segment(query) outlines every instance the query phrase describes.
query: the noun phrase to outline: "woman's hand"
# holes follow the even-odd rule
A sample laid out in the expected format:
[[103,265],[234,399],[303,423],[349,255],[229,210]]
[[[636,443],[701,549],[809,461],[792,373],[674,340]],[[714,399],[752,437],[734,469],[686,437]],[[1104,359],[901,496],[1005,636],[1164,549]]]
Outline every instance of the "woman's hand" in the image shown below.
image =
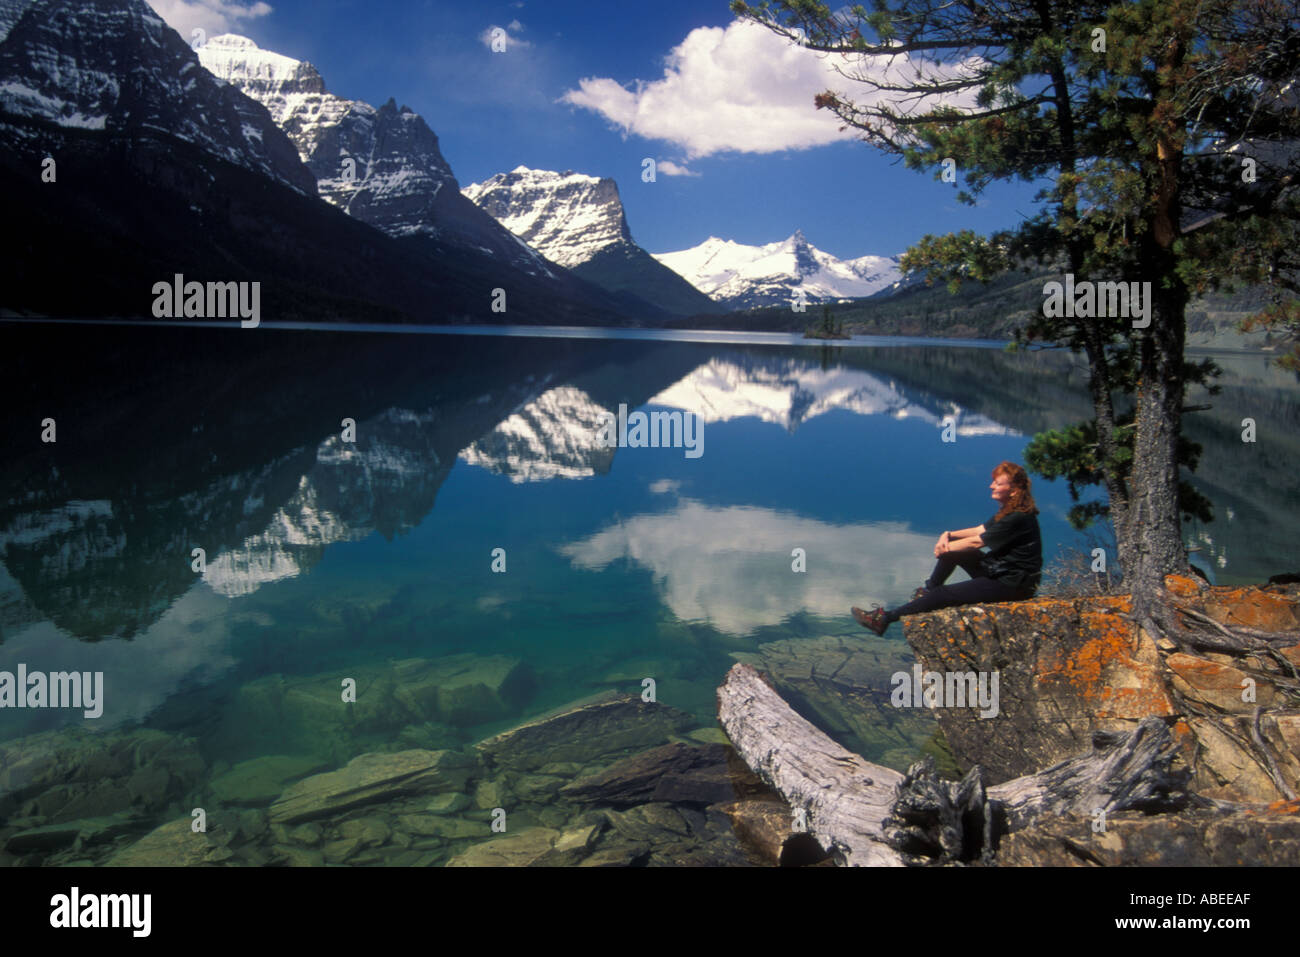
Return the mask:
[[946,531],[941,534],[934,549],[934,554],[936,558],[949,551],[950,533]]

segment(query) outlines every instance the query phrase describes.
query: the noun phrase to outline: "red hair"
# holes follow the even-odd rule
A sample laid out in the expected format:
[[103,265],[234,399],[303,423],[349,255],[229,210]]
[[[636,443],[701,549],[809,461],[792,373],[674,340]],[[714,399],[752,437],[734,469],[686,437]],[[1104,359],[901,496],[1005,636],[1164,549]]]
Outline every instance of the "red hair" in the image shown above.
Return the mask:
[[1039,511],[1034,502],[1031,492],[1031,484],[1027,473],[1023,467],[1010,461],[1004,461],[993,469],[991,478],[995,479],[1001,475],[1007,476],[1011,484],[1011,494],[994,518],[996,522],[1012,512],[1024,512],[1035,516]]

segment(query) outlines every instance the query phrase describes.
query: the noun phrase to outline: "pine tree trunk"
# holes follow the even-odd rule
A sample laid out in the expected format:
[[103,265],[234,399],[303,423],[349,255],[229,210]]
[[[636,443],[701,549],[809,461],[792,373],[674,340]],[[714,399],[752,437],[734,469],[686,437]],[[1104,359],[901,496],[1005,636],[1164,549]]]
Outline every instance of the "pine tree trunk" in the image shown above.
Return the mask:
[[1120,556],[1126,582],[1135,594],[1152,595],[1163,587],[1164,575],[1186,571],[1187,565],[1178,501],[1179,471],[1178,450],[1184,387],[1183,355],[1187,293],[1179,282],[1171,289],[1161,289],[1158,283],[1152,283],[1153,305],[1150,326],[1133,334],[1143,336],[1139,346],[1139,376],[1137,386],[1134,451],[1124,532],[1119,536]]
[[[1145,615],[1149,603],[1162,593],[1165,575],[1187,570],[1178,503],[1179,473],[1178,453],[1184,388],[1185,309],[1190,296],[1178,272],[1174,246],[1181,230],[1180,172],[1183,141],[1170,113],[1157,107],[1151,114],[1155,148],[1150,228],[1142,240],[1141,271],[1155,279],[1148,285],[1149,326],[1133,333],[1139,336],[1134,445],[1127,524],[1128,555],[1120,554],[1127,584],[1131,585],[1135,609]],[[1183,36],[1174,34],[1167,45],[1165,67],[1155,99],[1159,107],[1167,107],[1175,95],[1178,72],[1186,50]]]

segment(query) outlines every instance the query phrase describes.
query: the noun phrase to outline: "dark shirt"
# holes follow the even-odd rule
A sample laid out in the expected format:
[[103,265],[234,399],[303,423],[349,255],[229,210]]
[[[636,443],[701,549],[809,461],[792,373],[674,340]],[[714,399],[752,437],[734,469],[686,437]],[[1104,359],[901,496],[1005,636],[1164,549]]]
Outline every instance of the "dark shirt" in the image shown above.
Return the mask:
[[996,514],[985,522],[982,540],[988,550],[983,560],[984,572],[991,578],[1013,587],[1031,591],[1038,587],[1042,566],[1042,546],[1040,529],[1036,516],[1023,512],[1012,511],[997,521]]

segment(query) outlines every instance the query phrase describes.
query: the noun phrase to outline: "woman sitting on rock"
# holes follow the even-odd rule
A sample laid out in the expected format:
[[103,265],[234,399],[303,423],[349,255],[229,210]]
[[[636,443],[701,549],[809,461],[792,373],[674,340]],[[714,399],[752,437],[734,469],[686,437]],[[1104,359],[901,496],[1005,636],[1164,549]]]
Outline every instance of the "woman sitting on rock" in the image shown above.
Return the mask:
[[[1032,597],[1038,586],[1042,565],[1042,546],[1036,508],[1030,490],[1030,481],[1024,468],[1006,460],[992,471],[991,496],[1001,507],[984,525],[942,533],[934,548],[937,563],[928,581],[913,594],[911,601],[892,611],[880,608],[868,611],[853,606],[852,614],[859,623],[881,636],[899,617],[957,605],[1024,600]],[[972,579],[951,585],[943,584],[958,566],[966,571]]]

